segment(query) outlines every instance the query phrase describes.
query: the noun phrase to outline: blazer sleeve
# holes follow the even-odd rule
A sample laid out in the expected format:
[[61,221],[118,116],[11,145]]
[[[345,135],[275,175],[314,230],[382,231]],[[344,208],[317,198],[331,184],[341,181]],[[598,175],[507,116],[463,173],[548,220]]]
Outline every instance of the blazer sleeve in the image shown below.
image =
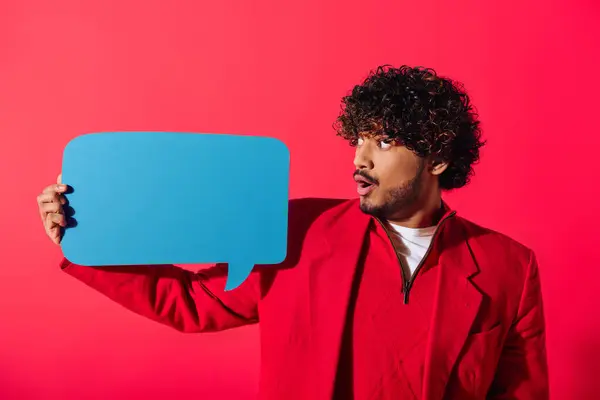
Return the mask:
[[227,265],[219,264],[195,273],[173,265],[132,266],[91,267],[74,264],[64,258],[61,265],[63,271],[133,312],[183,332],[214,332],[258,322],[257,306],[261,290],[261,273],[255,270],[239,287],[231,291],[224,291],[227,274]]
[[282,264],[267,266],[257,266],[246,280],[234,290],[224,291],[227,275],[227,264],[219,264],[196,273],[171,265],[90,267],[73,264],[65,258],[61,264],[63,271],[133,312],[184,332],[213,332],[259,322],[258,304],[275,280],[278,270],[284,268],[292,268],[298,261],[302,248],[303,239],[312,222],[325,210],[344,201],[339,199],[308,199],[290,200],[289,207],[288,246],[286,259]]
[[503,347],[495,377],[488,398],[498,400],[503,399],[526,400],[543,400],[549,398],[549,385],[546,346],[545,322],[540,279],[537,260],[535,254],[531,251],[524,285],[516,317],[509,331]]

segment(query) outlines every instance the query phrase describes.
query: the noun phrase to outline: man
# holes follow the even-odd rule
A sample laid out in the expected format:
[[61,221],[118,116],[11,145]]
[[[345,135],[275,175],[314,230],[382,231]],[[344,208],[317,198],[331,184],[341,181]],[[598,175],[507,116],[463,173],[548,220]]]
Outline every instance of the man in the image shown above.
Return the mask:
[[[212,332],[260,322],[261,348],[260,398],[265,399],[430,399],[548,399],[548,384],[543,307],[536,257],[530,249],[499,233],[483,228],[461,217],[442,200],[442,191],[462,187],[468,182],[482,145],[479,123],[467,95],[458,84],[427,69],[404,66],[400,68],[380,67],[343,99],[344,108],[336,123],[337,133],[355,147],[354,172],[359,199],[344,200],[308,198],[290,201],[288,258],[280,265],[257,267],[245,283],[233,291],[224,292],[227,268],[225,264],[195,273],[173,266],[82,267],[63,259],[61,269],[134,312],[184,332]],[[37,198],[47,234],[57,244],[68,221],[63,210],[65,185],[51,185]]]

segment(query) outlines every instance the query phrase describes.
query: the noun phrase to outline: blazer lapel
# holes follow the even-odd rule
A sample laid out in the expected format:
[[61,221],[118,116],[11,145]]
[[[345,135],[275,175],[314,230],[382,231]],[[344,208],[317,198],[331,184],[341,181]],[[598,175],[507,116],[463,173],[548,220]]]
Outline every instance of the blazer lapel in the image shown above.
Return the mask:
[[436,291],[430,332],[426,352],[423,386],[423,399],[428,400],[438,400],[443,397],[446,385],[455,362],[464,344],[477,313],[482,297],[481,293],[471,284],[470,277],[479,271],[468,244],[467,238],[460,221],[454,219],[447,224],[440,233],[440,240],[436,245],[440,249],[438,285]]
[[323,225],[318,227],[325,241],[326,248],[319,257],[312,260],[309,276],[310,304],[310,315],[312,327],[313,359],[314,363],[311,372],[316,391],[313,399],[318,400],[332,398],[340,353],[343,333],[347,315],[352,286],[370,220],[359,208],[358,201],[351,200],[334,209],[320,221]]

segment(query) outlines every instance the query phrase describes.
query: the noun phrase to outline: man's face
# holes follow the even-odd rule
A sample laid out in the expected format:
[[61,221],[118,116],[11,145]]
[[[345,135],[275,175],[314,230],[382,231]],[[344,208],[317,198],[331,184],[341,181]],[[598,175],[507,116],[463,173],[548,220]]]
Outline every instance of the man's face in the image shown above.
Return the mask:
[[356,169],[354,177],[357,182],[357,190],[360,196],[360,207],[363,212],[385,219],[397,217],[414,210],[421,197],[423,185],[426,184],[425,169],[425,161],[403,146],[396,145],[382,137],[374,137],[365,135],[360,137],[357,143],[354,162]]

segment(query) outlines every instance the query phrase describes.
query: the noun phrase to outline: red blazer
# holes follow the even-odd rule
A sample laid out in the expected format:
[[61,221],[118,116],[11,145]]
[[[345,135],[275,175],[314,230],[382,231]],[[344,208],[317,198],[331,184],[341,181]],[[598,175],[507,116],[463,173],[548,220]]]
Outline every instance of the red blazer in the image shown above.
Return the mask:
[[[259,266],[242,285],[233,291],[225,292],[226,266],[220,265],[195,273],[173,266],[84,267],[62,260],[64,271],[134,312],[184,332],[210,332],[260,322],[261,351],[260,398],[271,400],[323,400],[332,399],[343,330],[352,281],[367,228],[371,218],[360,211],[356,200],[299,199],[290,201],[289,214],[288,256],[280,266]],[[545,342],[545,326],[537,262],[533,252],[506,236],[478,226],[453,214],[435,239],[441,243],[440,266],[437,286],[431,293],[435,300],[423,371],[423,398],[427,400],[454,399],[523,399],[542,400],[548,398],[548,379]]]

